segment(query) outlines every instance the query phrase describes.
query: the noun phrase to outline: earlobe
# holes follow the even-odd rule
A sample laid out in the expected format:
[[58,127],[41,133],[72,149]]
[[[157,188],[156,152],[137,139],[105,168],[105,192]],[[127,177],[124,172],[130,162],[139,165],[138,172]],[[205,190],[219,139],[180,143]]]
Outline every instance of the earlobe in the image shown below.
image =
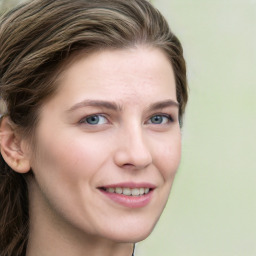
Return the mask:
[[17,131],[15,131],[14,126],[8,117],[4,117],[1,121],[0,128],[0,140],[1,152],[2,156],[7,164],[15,171],[19,173],[27,173],[30,169],[30,164],[28,156],[23,145],[23,141],[18,136]]

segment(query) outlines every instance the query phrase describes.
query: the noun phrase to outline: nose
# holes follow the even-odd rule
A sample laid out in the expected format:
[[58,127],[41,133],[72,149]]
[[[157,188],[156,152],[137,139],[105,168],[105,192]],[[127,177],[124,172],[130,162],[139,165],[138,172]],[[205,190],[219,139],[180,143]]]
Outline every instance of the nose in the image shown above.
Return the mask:
[[143,136],[143,128],[136,127],[138,128],[128,129],[121,132],[117,139],[117,148],[114,155],[114,161],[117,166],[124,168],[133,169],[137,170],[146,168],[148,166],[152,163],[152,153],[151,155],[150,147],[147,142],[145,136]]

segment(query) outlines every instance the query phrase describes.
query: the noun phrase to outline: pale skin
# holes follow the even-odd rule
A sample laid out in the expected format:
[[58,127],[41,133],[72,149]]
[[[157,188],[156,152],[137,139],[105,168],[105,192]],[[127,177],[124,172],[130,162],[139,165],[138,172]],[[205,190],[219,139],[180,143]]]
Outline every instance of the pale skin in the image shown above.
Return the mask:
[[[151,233],[165,206],[181,158],[181,137],[178,119],[178,107],[173,70],[169,61],[162,51],[154,47],[138,46],[133,48],[120,50],[103,50],[79,58],[68,65],[58,80],[59,89],[56,95],[43,104],[40,114],[40,120],[35,132],[36,152],[26,139],[20,138],[6,117],[1,124],[1,152],[7,163],[17,172],[25,173],[32,169],[34,174],[28,181],[30,208],[30,229],[27,256],[85,256],[131,256],[133,247],[133,243],[144,239]],[[112,200],[102,189],[106,187],[123,183],[135,184],[139,186],[148,186],[138,184],[151,184],[150,198],[146,204],[134,207],[129,206],[129,201],[124,205]]]

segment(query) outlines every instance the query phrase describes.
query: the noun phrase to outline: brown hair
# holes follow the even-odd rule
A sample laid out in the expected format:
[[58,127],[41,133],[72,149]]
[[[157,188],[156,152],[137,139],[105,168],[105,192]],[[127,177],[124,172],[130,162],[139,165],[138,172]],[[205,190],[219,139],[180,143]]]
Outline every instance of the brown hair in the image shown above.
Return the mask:
[[[178,39],[171,31],[166,21],[160,13],[147,0],[34,0],[15,8],[2,17],[0,24],[0,94],[6,105],[6,114],[10,119],[22,132],[23,136],[32,136],[38,120],[40,107],[49,97],[53,96],[58,88],[54,82],[62,64],[75,54],[84,51],[90,52],[96,50],[107,48],[126,48],[141,44],[152,46],[163,50],[169,59],[174,71],[176,82],[177,99],[179,103],[179,119],[181,124],[187,101],[187,93],[186,70],[182,47]],[[28,232],[28,194],[25,176],[14,172],[4,161],[0,155],[0,252],[1,256],[10,255],[25,255]]]

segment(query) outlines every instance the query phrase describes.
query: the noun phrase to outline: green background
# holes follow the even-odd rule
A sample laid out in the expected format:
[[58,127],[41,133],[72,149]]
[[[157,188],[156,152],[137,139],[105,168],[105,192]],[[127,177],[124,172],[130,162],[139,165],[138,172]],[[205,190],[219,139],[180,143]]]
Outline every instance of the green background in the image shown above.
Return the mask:
[[[256,56],[256,0],[154,0],[153,2],[167,18],[171,27],[180,39],[183,45],[188,69],[188,78],[190,89],[190,96],[185,118],[183,132],[183,158],[175,180],[169,201],[161,219],[150,237],[136,246],[136,256],[256,256],[256,166],[255,162],[256,154]],[[16,0],[5,0],[5,4],[12,6]]]
[[190,94],[183,131],[183,159],[175,180],[169,201],[163,215],[151,236],[143,242],[137,245],[137,256],[256,256],[256,250],[256,134],[256,0],[250,0],[219,0],[215,1],[211,0],[155,0],[154,3],[167,18],[172,29],[180,39],[183,45],[187,62]]

